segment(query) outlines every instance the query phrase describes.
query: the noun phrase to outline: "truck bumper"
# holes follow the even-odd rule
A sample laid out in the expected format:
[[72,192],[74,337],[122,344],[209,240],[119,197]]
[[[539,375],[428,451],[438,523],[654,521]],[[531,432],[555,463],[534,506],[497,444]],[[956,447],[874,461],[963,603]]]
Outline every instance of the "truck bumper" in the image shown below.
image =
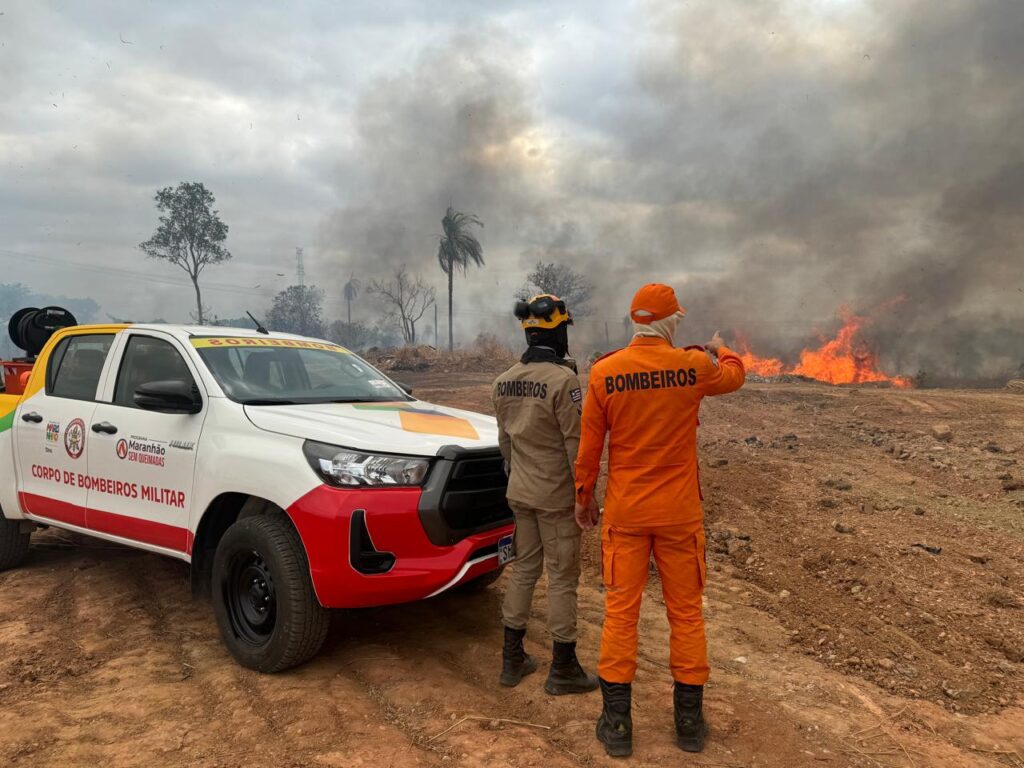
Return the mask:
[[287,511],[305,546],[314,587],[319,602],[327,608],[348,608],[378,606],[413,601],[434,596],[498,568],[498,541],[514,530],[507,520],[485,530],[472,533],[449,545],[435,545],[427,535],[420,516],[421,492],[419,488],[385,489],[339,489],[324,485],[316,488],[295,502]]

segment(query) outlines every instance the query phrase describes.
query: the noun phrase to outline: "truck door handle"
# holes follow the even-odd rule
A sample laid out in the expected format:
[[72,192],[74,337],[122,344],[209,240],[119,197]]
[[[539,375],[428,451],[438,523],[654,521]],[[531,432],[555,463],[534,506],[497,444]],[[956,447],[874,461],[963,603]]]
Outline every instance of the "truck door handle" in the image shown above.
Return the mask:
[[22,420],[26,422],[36,423],[40,423],[44,420],[42,416],[35,412],[31,412],[22,415]]
[[91,428],[94,433],[103,433],[111,435],[118,433],[117,427],[105,421],[93,424]]

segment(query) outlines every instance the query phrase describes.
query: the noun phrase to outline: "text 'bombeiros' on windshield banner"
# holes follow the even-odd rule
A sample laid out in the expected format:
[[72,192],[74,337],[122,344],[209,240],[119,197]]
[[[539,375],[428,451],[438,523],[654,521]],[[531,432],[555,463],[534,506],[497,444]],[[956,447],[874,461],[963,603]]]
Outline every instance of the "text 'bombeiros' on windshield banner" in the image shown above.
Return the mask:
[[322,342],[294,339],[266,338],[253,337],[194,337],[190,339],[192,346],[198,349],[215,348],[273,348],[310,349],[334,352],[340,354],[349,354],[348,350],[340,346],[326,342]]

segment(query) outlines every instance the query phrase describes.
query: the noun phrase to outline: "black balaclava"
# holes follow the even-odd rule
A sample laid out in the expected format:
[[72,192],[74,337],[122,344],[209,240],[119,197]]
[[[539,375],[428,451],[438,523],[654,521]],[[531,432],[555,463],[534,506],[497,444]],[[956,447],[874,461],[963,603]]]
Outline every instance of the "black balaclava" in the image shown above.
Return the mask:
[[551,348],[560,359],[568,356],[568,323],[564,323],[553,329],[535,328],[525,329],[527,344],[531,347],[539,346]]

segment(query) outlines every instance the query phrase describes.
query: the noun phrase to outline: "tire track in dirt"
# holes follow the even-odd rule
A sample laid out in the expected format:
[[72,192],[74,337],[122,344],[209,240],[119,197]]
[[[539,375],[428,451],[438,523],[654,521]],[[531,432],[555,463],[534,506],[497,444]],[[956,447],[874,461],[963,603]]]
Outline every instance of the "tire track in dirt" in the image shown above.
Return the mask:
[[[136,627],[145,631],[141,642],[147,646],[151,667],[149,678],[153,684],[176,689],[175,706],[181,711],[166,719],[179,722],[173,733],[163,737],[163,753],[166,761],[199,764],[197,760],[218,758],[224,747],[223,739],[218,740],[209,726],[222,720],[225,709],[220,680],[205,679],[196,672],[202,668],[203,659],[213,656],[218,666],[231,663],[217,643],[216,630],[208,602],[192,599],[186,569],[180,562],[156,558],[154,563],[147,557],[146,567],[133,568],[130,577],[135,605],[130,613],[144,620]],[[214,737],[208,740],[216,745],[211,754],[193,754],[185,759],[180,753],[188,753],[189,738]]]
[[[377,659],[372,669],[360,668],[359,663],[343,664],[343,672],[336,673],[338,677],[355,686],[373,706],[379,719],[398,731],[408,750],[407,760],[417,759],[432,764],[452,755],[442,744],[433,744],[425,736],[425,723],[437,720],[438,704],[430,702],[424,704],[422,700],[410,700],[398,694],[395,688],[394,678],[409,678],[412,672],[404,660],[398,655]],[[447,690],[451,684],[447,681],[437,681]],[[402,668],[397,670],[385,666],[398,663]]]
[[[430,764],[423,761],[402,727],[401,719],[391,712],[376,691],[338,668],[337,654],[332,641],[332,632],[320,656],[300,669],[276,675],[263,675],[237,666],[227,657],[212,674],[227,678],[220,708],[229,708],[242,743],[254,741],[259,744],[258,758],[267,764],[310,765],[319,764],[347,766],[372,763],[375,754],[388,756],[386,764],[414,766]],[[228,760],[241,758],[237,750],[220,755]],[[382,741],[388,745],[382,752]]]
[[[37,697],[49,697],[54,688],[66,685],[66,678],[80,676],[84,670],[78,662],[80,654],[73,644],[74,622],[69,618],[74,606],[72,573],[65,573],[44,593],[39,609],[31,614],[27,622],[29,631],[44,640],[32,652],[14,659],[5,672],[5,677],[20,684],[20,699],[30,702]],[[9,755],[12,765],[24,759],[39,764],[51,759],[49,744],[36,738],[36,734],[25,734],[11,745]]]
[[[35,599],[33,609],[26,615],[29,632],[43,636],[46,642],[42,647],[47,659],[54,665],[45,664],[43,682],[53,682],[44,676],[52,672],[59,672],[60,664],[72,664],[74,668],[63,670],[67,672],[79,672],[95,665],[91,654],[86,654],[83,644],[85,629],[78,619],[80,608],[78,595],[81,577],[96,564],[78,548],[83,542],[83,538],[73,534],[73,539],[66,548],[51,550],[39,558],[32,576],[43,576],[43,570],[47,571],[45,578],[48,584],[41,598]],[[61,674],[56,674],[54,679],[60,678]],[[60,538],[51,534],[54,539]]]
[[20,628],[34,640],[32,646],[5,656],[8,661],[3,672],[5,692],[4,709],[23,710],[26,714],[18,719],[22,725],[11,732],[18,735],[9,746],[8,757],[12,765],[26,762],[34,765],[45,764],[52,759],[56,748],[51,732],[56,729],[76,729],[76,723],[72,714],[63,710],[59,703],[67,693],[83,683],[104,661],[104,654],[87,650],[89,624],[82,621],[84,610],[79,594],[88,590],[81,583],[95,563],[81,547],[82,538],[68,533],[69,539],[47,530],[38,534],[31,553],[32,562],[20,571],[18,582],[6,581],[9,598],[5,601],[20,619]]
[[[492,720],[511,719],[538,723],[536,713],[520,701],[520,688],[508,692],[497,685],[498,667],[493,666],[493,659],[500,659],[500,642],[482,654],[478,636],[481,598],[493,606],[493,597],[486,595],[432,599],[429,604],[358,612],[357,621],[373,634],[373,651],[384,654],[374,665],[348,665],[346,673],[355,679],[373,696],[387,719],[401,726],[411,743],[436,756],[462,759],[459,744],[476,732],[485,731],[492,764],[516,764],[515,752],[523,750],[523,739],[538,746],[558,747],[527,728],[520,732],[512,725],[493,726]],[[434,738],[467,714],[488,718],[481,723],[473,721],[458,725],[443,738]],[[359,638],[360,627],[351,627],[350,640]],[[409,621],[418,629],[414,637],[409,637]],[[516,733],[516,740],[509,741],[507,728]],[[453,636],[450,629],[455,624],[460,636]],[[564,765],[577,765],[575,758]]]
[[[81,708],[91,727],[81,741],[90,745],[97,761],[113,752],[124,765],[145,765],[145,755],[160,755],[160,762],[171,763],[195,723],[215,714],[202,689],[189,683],[188,657],[195,633],[191,628],[196,619],[187,591],[187,570],[182,563],[147,553],[125,550],[111,568],[99,570],[95,592],[102,597],[92,614],[98,617],[94,641],[107,647],[107,661],[90,682],[101,702],[87,705]],[[126,698],[118,705],[103,700],[102,692],[110,688],[121,689],[125,680],[132,680]],[[110,737],[111,732],[120,734],[116,740]]]

